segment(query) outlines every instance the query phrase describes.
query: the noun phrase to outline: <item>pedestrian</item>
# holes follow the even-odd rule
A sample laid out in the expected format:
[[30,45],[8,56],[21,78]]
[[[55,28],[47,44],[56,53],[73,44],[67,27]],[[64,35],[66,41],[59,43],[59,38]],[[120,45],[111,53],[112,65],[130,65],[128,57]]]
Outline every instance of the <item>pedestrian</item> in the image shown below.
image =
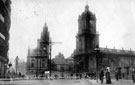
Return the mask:
[[82,74],[80,74],[80,80],[82,78]]
[[87,79],[87,73],[85,73],[85,79]]
[[94,72],[91,72],[91,79],[94,79]]
[[95,80],[97,76],[96,73],[96,72],[93,73],[94,79]]
[[100,76],[101,85],[102,83],[103,85],[104,73],[103,69],[102,69],[99,76]]
[[134,84],[135,82],[135,69],[133,67],[132,72],[132,78]]
[[78,78],[78,74],[76,72],[76,80]]
[[106,77],[106,84],[111,84],[112,83],[111,80],[110,73],[108,69],[107,68]]
[[73,76],[72,72],[71,75],[71,81],[73,77]]
[[116,81],[118,81],[118,70],[116,68],[115,75]]

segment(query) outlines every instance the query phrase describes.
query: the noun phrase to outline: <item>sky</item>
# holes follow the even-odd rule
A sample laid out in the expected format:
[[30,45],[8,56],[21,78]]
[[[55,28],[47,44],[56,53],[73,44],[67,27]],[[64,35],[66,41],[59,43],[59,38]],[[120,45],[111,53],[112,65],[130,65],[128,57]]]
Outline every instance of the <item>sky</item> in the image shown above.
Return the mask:
[[125,50],[129,50],[130,48],[135,51],[135,38],[134,40],[135,32],[135,0],[12,0],[11,9],[12,7],[11,16],[11,22],[9,48],[9,58],[12,62],[17,55],[21,60],[22,60],[26,61],[28,49],[28,47],[32,48],[36,48],[37,44],[37,39],[39,39],[45,23],[47,23],[48,28],[53,42],[63,42],[60,44],[57,43],[52,46],[52,57],[55,57],[59,52],[63,53],[66,58],[69,57],[76,47],[76,35],[78,31],[78,16],[83,12],[84,12],[85,5],[88,4],[89,6],[89,10],[96,14],[97,22],[97,30],[99,33],[99,37],[100,47],[104,47],[113,48],[120,49],[124,48]]

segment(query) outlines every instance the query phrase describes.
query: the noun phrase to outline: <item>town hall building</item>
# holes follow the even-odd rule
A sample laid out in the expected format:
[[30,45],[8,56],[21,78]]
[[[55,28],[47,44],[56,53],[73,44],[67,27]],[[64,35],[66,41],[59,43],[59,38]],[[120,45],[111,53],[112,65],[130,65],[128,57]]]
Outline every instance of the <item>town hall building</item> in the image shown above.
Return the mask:
[[32,49],[28,48],[27,63],[27,75],[32,76],[36,76],[36,77],[40,76],[44,76],[45,71],[48,71],[49,69],[49,59],[50,47],[49,45],[50,37],[48,29],[46,22],[43,28],[43,33],[42,31],[40,39],[38,39],[37,46],[35,49]]

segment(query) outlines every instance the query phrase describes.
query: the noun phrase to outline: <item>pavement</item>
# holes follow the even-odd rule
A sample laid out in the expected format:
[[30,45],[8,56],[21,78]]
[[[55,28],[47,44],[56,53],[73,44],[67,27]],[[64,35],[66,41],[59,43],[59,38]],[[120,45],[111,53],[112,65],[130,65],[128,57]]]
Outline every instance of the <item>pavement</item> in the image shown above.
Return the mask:
[[10,81],[12,79],[0,78],[0,81]]
[[[17,81],[19,80],[13,81],[7,81],[6,78],[3,82],[3,79],[0,79],[1,81],[0,80],[0,85],[107,85],[109,84],[106,84],[105,78],[103,84],[101,84],[99,80],[97,83],[97,80],[85,79],[79,79],[75,80],[77,79],[71,79],[73,80],[69,79],[58,79],[48,80],[50,79],[46,80],[21,80]],[[112,84],[109,85],[134,85],[135,85],[132,80],[122,80],[122,79],[118,81],[117,81],[114,79],[110,80],[112,81]]]
[[55,79],[51,80],[28,80],[14,81],[0,81],[0,85],[91,85],[93,84],[88,81],[84,79],[79,80],[73,79],[75,80],[67,79]]
[[[111,79],[112,82],[113,83],[109,85],[113,85],[135,85],[135,82],[134,84],[132,80],[127,80],[123,79],[116,81],[115,79]],[[100,83],[102,82],[98,81],[97,83],[97,80],[86,79],[88,80],[86,81],[90,81],[89,82],[93,84],[91,85],[107,85],[109,84],[106,84],[106,81],[105,78],[103,84]]]

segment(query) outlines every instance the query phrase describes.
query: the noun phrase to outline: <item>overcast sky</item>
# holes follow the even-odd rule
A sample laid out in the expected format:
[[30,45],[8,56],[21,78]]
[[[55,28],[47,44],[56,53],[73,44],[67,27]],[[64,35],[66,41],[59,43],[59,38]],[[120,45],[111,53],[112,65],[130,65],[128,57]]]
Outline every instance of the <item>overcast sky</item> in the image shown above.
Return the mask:
[[100,36],[100,47],[105,47],[112,48],[115,46],[116,49],[121,49],[123,48],[129,50],[131,47],[133,51],[134,49],[135,51],[135,37],[134,39],[135,33],[135,0],[12,0],[12,7],[11,18],[12,24],[11,22],[10,37],[10,41],[9,58],[13,60],[17,55],[21,59],[26,60],[27,54],[28,46],[30,46],[30,48],[35,48],[37,45],[37,40],[40,36],[45,22],[47,23],[50,33],[51,38],[52,36],[52,41],[57,42],[62,42],[62,44],[54,44],[52,48],[52,58],[60,52],[62,52],[63,53],[65,57],[69,57],[73,51],[76,47],[76,39],[75,37],[78,30],[78,16],[83,12],[87,1],[88,1],[89,9],[94,13],[95,13],[97,20],[97,31],[99,32]]

